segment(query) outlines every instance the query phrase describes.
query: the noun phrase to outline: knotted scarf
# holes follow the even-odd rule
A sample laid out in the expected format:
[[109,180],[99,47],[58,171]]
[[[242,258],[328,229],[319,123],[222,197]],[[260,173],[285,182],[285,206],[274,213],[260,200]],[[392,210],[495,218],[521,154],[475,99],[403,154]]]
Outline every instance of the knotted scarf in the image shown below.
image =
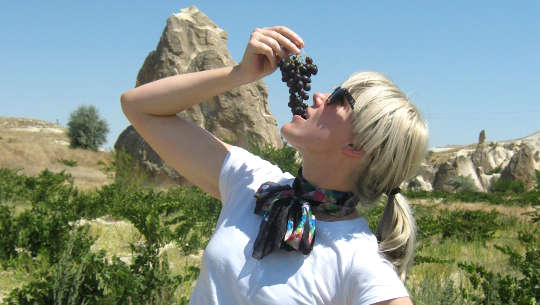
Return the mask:
[[300,168],[292,186],[288,185],[282,185],[272,182],[263,183],[255,194],[256,201],[255,214],[264,216],[255,242],[252,256],[257,259],[261,259],[276,249],[296,250],[308,255],[314,246],[316,219],[312,212],[312,208],[325,214],[336,216],[344,216],[353,212],[356,202],[353,198],[353,193],[324,189],[316,186],[305,180],[302,174],[302,168]]

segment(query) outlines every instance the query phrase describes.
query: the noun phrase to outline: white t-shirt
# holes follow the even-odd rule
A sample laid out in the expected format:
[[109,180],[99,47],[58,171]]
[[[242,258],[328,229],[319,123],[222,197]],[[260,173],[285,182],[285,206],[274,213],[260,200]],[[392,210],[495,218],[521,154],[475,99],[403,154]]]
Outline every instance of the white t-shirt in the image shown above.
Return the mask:
[[194,305],[237,305],[252,304],[256,305],[331,304],[342,305],[347,304],[364,305],[409,295],[388,261],[379,254],[376,238],[369,229],[367,222],[362,218],[333,222],[317,221],[315,243],[310,256],[296,251],[277,250],[260,260],[252,258],[253,244],[258,233],[262,217],[254,213],[255,201],[254,194],[262,183],[269,181],[292,184],[294,177],[288,173],[284,173],[276,166],[238,147],[232,147],[224,160],[219,179],[219,188],[223,206],[215,231],[204,253],[199,277],[189,304]]

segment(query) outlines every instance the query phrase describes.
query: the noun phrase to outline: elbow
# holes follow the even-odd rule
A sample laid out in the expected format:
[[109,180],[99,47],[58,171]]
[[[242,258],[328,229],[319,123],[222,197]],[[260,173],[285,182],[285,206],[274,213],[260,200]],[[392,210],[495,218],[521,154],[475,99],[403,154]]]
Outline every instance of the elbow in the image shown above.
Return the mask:
[[136,109],[134,109],[134,103],[133,103],[131,95],[129,91],[125,91],[127,92],[122,93],[120,98],[122,111],[123,112],[125,116],[132,125],[135,125],[136,121],[137,113]]
[[122,110],[126,116],[127,117],[129,113],[133,111],[133,106],[131,100],[131,95],[129,91],[127,91],[122,93],[120,98],[121,106]]
[[123,110],[128,105],[129,97],[129,91],[126,91],[121,94],[120,100],[122,108]]

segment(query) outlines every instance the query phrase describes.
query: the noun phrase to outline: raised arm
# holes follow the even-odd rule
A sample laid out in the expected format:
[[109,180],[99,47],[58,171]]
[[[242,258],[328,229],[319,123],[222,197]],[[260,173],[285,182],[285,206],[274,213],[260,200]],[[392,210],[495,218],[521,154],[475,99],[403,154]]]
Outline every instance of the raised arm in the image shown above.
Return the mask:
[[219,199],[218,179],[222,163],[230,146],[207,131],[192,123],[175,115],[180,112],[224,92],[259,79],[275,70],[279,58],[291,53],[299,54],[299,48],[303,47],[303,42],[300,37],[289,29],[284,27],[273,27],[253,30],[240,65],[233,67],[227,67],[169,77],[146,84],[125,92],[120,96],[123,112],[136,130],[167,164],[174,168],[188,180],[213,196]]

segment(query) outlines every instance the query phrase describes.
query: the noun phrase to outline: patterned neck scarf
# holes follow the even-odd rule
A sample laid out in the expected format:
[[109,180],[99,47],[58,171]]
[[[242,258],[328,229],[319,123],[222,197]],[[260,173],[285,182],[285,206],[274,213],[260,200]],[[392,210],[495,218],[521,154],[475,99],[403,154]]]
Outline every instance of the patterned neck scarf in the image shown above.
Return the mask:
[[325,214],[341,217],[351,214],[356,206],[356,202],[353,198],[353,193],[333,190],[328,190],[315,186],[303,178],[302,173],[301,167],[292,185],[282,185],[272,182],[267,182],[261,185],[255,195],[256,201],[255,214],[264,216],[255,242],[252,256],[257,259],[261,259],[276,249],[282,248],[290,251],[295,250],[307,255],[311,252],[314,243],[316,218],[312,213],[312,208]]

